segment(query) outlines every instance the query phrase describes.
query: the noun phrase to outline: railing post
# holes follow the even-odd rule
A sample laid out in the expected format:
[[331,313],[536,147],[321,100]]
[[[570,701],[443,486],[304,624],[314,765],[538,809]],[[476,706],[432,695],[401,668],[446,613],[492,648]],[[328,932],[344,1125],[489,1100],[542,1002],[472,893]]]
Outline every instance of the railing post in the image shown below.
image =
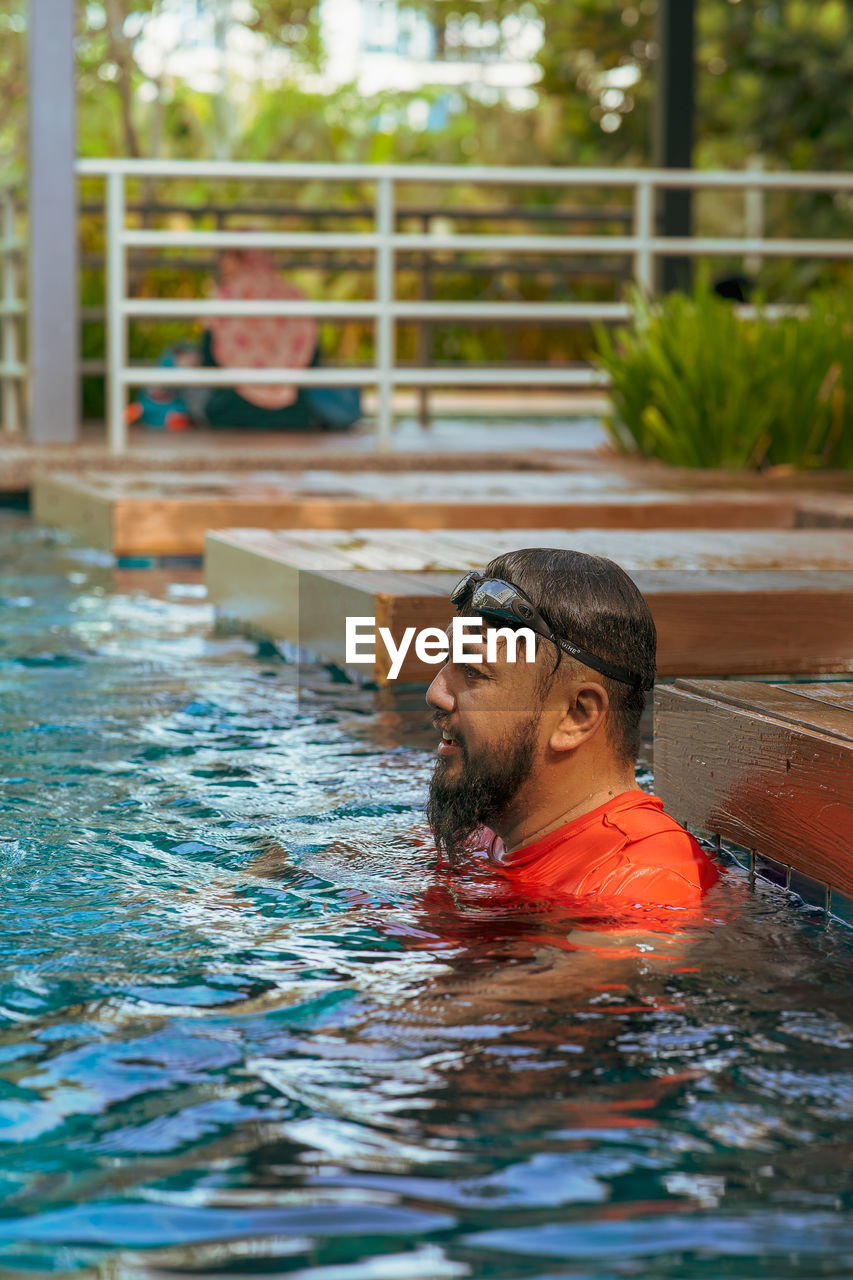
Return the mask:
[[[759,187],[747,187],[744,191],[744,232],[747,239],[763,239],[765,226],[763,189]],[[760,255],[752,254],[744,257],[744,271],[751,276],[757,276],[762,266],[763,260]],[[747,167],[756,171],[763,170],[763,157],[754,156],[749,159]]]
[[111,172],[107,175],[106,198],[106,277],[105,286],[107,355],[106,414],[109,446],[112,453],[123,453],[127,446],[126,405],[126,389],[123,377],[127,363],[127,346],[126,323],[123,305],[126,295],[126,253],[124,241],[125,217],[125,181],[122,172]]
[[3,297],[4,309],[2,319],[2,360],[7,369],[2,382],[2,407],[3,429],[7,435],[18,435],[21,428],[20,401],[20,384],[16,374],[11,371],[11,367],[17,365],[19,356],[18,339],[17,286],[18,278],[17,265],[11,243],[17,235],[14,196],[8,191],[3,198],[2,235],[6,243],[3,259]]
[[[416,357],[419,367],[424,368],[432,363],[432,326],[428,320],[421,320],[417,325]],[[421,296],[424,302],[432,298],[431,275],[430,271],[431,257],[428,251],[423,251],[420,257]],[[428,386],[421,386],[418,390],[418,414],[419,424],[422,429],[427,429],[431,426],[430,411],[430,399]],[[429,230],[430,218],[429,214],[424,214],[421,219],[421,229],[425,235]]]
[[375,334],[377,381],[377,416],[376,447],[379,452],[388,452],[392,446],[393,408],[393,377],[395,353],[394,310],[394,255],[393,240],[395,215],[393,177],[384,175],[376,180],[376,196],[375,227],[378,238],[376,253],[375,290],[378,311]]
[[634,271],[635,283],[645,296],[650,297],[654,294],[655,257],[651,242],[654,231],[654,209],[655,191],[653,183],[649,180],[640,179],[637,183],[634,196],[634,206],[633,233],[637,243],[634,255]]

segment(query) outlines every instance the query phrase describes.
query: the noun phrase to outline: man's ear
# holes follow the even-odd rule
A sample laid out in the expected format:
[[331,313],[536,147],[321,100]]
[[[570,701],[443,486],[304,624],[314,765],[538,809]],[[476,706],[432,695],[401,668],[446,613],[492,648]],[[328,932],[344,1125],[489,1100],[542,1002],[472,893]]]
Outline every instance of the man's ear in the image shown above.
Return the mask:
[[571,686],[566,695],[561,716],[550,737],[549,744],[554,751],[568,751],[576,749],[591,738],[603,725],[609,706],[607,690],[599,683],[590,681]]

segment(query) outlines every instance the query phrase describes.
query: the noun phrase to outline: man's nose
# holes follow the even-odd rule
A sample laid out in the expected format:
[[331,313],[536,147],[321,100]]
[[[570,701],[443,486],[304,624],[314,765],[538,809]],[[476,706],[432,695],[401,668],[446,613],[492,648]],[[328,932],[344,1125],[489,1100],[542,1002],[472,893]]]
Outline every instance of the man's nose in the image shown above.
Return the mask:
[[456,706],[455,698],[448,687],[446,679],[446,666],[439,671],[426,692],[426,703],[435,710],[447,713],[452,712]]

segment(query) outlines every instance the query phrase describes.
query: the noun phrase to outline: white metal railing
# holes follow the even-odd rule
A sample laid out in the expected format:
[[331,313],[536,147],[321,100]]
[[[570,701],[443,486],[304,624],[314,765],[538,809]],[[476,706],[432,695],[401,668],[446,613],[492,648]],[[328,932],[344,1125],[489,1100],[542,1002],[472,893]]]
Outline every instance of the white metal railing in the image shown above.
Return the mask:
[[[574,365],[533,368],[491,366],[397,367],[395,359],[395,328],[398,320],[443,320],[618,321],[630,317],[625,303],[404,301],[395,297],[395,256],[399,251],[532,253],[562,255],[621,254],[631,256],[635,283],[649,295],[653,292],[657,260],[662,257],[736,256],[740,257],[853,258],[853,239],[766,238],[762,236],[663,237],[654,233],[657,192],[673,188],[738,190],[745,195],[750,222],[755,226],[755,194],[772,190],[853,191],[853,173],[680,171],[643,169],[586,169],[160,161],[79,160],[78,174],[106,178],[106,210],[108,431],[111,448],[118,453],[126,448],[125,409],[128,389],[152,379],[151,367],[128,364],[127,323],[130,318],[170,317],[310,315],[317,318],[373,319],[375,332],[374,361],[369,367],[277,369],[157,368],[158,385],[234,386],[238,384],[357,385],[377,387],[377,448],[390,448],[392,435],[392,395],[395,387],[478,386],[605,387],[607,378],[595,369]],[[129,248],[185,248],[354,249],[371,251],[374,264],[374,297],[368,301],[257,301],[130,298],[127,292],[126,253]],[[374,187],[373,230],[362,232],[305,232],[156,230],[136,229],[127,226],[126,182],[134,178],[184,178],[360,182]],[[633,228],[630,235],[532,235],[396,231],[396,187],[411,183],[629,189],[633,191]]]
[[4,432],[9,436],[17,436],[21,431],[23,416],[23,392],[28,373],[27,367],[20,359],[21,348],[19,327],[26,317],[26,305],[20,294],[20,280],[19,257],[25,247],[25,241],[18,235],[16,193],[14,184],[4,184],[0,189],[0,273],[2,277],[2,294],[0,298],[0,410]]

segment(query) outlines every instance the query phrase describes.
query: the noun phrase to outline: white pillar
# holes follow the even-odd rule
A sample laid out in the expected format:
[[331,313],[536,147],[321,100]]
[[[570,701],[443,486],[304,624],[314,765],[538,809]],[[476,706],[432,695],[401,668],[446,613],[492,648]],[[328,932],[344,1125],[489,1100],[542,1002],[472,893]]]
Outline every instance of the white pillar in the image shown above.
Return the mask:
[[379,238],[375,261],[375,283],[376,299],[380,309],[376,320],[377,416],[375,446],[379,452],[389,452],[393,445],[393,373],[395,361],[394,280],[395,260],[392,242],[395,222],[394,204],[395,198],[393,179],[384,175],[376,180],[375,229]]
[[74,169],[76,150],[74,53],[75,0],[29,0],[29,370],[29,436],[36,443],[72,443],[77,437],[79,391],[78,376],[78,304],[76,187]]

